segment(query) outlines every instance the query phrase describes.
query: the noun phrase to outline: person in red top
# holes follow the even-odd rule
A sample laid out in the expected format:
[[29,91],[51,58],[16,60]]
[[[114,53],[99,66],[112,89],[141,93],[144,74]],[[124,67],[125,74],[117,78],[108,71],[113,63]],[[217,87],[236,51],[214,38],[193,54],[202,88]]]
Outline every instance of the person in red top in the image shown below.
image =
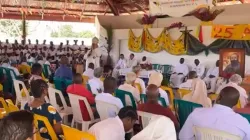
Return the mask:
[[239,108],[235,109],[235,112],[238,113],[246,114],[250,114],[250,96],[248,96],[248,103],[246,104],[244,108]]
[[146,94],[147,98],[147,102],[143,104],[139,104],[137,109],[140,111],[146,112],[158,115],[162,115],[167,117],[171,119],[173,122],[175,126],[177,133],[179,129],[179,123],[177,119],[172,112],[170,108],[161,106],[162,105],[158,104],[159,92],[158,87],[156,85],[150,84],[147,88]]
[[[83,82],[82,75],[78,73],[76,73],[73,78],[73,84],[68,86],[67,89],[67,93],[70,94],[78,95],[84,97],[88,100],[88,102],[91,106],[95,105],[95,99],[92,93],[85,88],[83,84]],[[85,121],[89,121],[90,119],[90,117],[88,113],[85,112],[88,112],[86,107],[83,101],[79,101],[80,106],[82,115],[83,116],[83,120]],[[94,111],[97,109],[93,108],[92,107],[93,113],[95,113]]]

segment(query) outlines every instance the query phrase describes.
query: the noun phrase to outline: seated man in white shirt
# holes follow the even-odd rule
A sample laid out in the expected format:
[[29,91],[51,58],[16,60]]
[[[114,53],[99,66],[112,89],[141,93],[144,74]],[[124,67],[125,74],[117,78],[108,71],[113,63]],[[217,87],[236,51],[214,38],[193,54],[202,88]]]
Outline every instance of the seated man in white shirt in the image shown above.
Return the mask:
[[123,54],[120,54],[120,58],[115,67],[113,70],[112,76],[116,78],[118,77],[119,70],[122,69],[126,68],[126,61]]
[[160,97],[164,98],[167,105],[169,105],[169,101],[167,92],[160,88],[161,86],[161,84],[163,80],[163,75],[161,73],[157,72],[152,72],[154,73],[151,73],[149,78],[148,85],[152,85],[150,84],[156,85],[159,89]]
[[[140,101],[140,94],[138,89],[134,87],[134,85],[136,78],[136,74],[133,72],[129,72],[128,74],[127,72],[125,79],[126,77],[126,80],[124,84],[119,86],[119,88],[117,89],[129,92],[133,95],[134,99],[137,103]],[[129,97],[127,95],[126,98],[126,103],[128,106],[132,106],[132,103]]]
[[[14,61],[12,61],[11,64],[12,65],[8,68],[12,69],[17,77],[20,76],[20,73],[17,68],[17,63]],[[15,78],[15,77],[13,73],[11,71],[11,76],[14,80]]]
[[195,59],[194,62],[195,65],[193,66],[192,71],[196,71],[198,77],[202,79],[203,78],[205,73],[205,69],[204,65],[202,65],[198,59]]
[[88,78],[91,79],[94,77],[94,64],[93,63],[89,63],[88,68],[84,71],[83,75],[90,77]]
[[131,55],[130,53],[130,58],[128,59],[127,64],[126,63],[127,68],[132,68],[132,67],[137,65],[138,62],[137,61],[135,58],[133,52]]
[[239,97],[241,108],[245,108],[243,107],[247,104],[247,100],[248,96],[245,89],[240,86],[239,86],[242,82],[242,77],[240,75],[236,74],[235,74],[231,76],[229,80],[229,83],[226,84],[221,86],[221,88],[220,86],[216,92],[217,94],[221,92],[222,89],[229,86],[233,87],[237,89],[240,95],[240,99]]
[[133,127],[136,121],[138,116],[136,110],[131,107],[132,106],[128,106],[121,109],[118,114],[119,115],[114,118],[110,118],[102,121],[95,124],[90,128],[88,132],[95,136],[96,140],[125,140],[125,133],[131,130]]
[[139,94],[144,93],[146,93],[146,89],[145,82],[140,78],[139,77],[141,69],[141,67],[139,66],[134,66],[133,69],[134,74],[135,73],[137,77],[135,81],[135,83],[138,83],[140,85],[141,89],[141,93]]
[[208,93],[215,93],[216,89],[216,82],[219,75],[219,60],[217,60],[216,63],[216,67],[210,68],[207,73],[205,78],[204,79],[205,82],[208,88]]
[[26,61],[29,62],[36,63],[36,58],[34,57],[36,57],[35,53],[33,53],[28,57],[30,58]]
[[218,97],[215,105],[211,108],[196,108],[188,117],[186,121],[179,134],[179,139],[182,140],[187,140],[202,139],[194,135],[193,127],[195,126],[205,128],[209,128],[215,130],[222,131],[235,135],[239,136],[243,140],[250,140],[250,126],[248,120],[243,117],[239,114],[235,113],[233,109],[232,109],[237,103],[239,99],[239,93],[237,89],[233,87],[225,87],[225,88],[221,90],[219,97]]
[[190,71],[188,75],[188,80],[185,82],[181,84],[180,83],[179,89],[183,89],[190,90],[192,89],[192,85],[193,79],[197,78],[197,75],[195,71]]
[[145,69],[151,66],[151,64],[149,60],[148,60],[146,56],[143,56],[141,62],[140,63],[140,67],[141,65],[142,69]]
[[100,79],[103,73],[103,68],[99,67],[100,68],[96,68],[94,71],[94,77],[88,81],[89,84],[91,88],[91,91],[92,93],[97,95],[99,92],[97,91],[101,91],[99,90],[103,91],[103,81],[100,80],[102,79]]
[[182,82],[183,83],[184,78],[188,75],[189,70],[187,65],[185,64],[184,63],[185,59],[184,61],[184,58],[181,58],[180,61],[180,63],[175,66],[173,72],[173,73],[170,78],[170,82],[172,87],[175,88],[179,88],[179,86]]
[[[116,78],[111,77],[107,77],[104,81],[104,89],[103,93],[99,94],[97,94],[96,98],[95,96],[95,100],[96,102],[100,101],[103,102],[107,102],[107,103],[115,105],[119,110],[122,108],[123,108],[123,104],[120,99],[112,95],[115,91],[117,87],[117,83],[115,79]],[[109,110],[108,115],[109,113],[109,117],[113,117],[117,116],[117,110]],[[97,106],[97,111],[102,109],[102,107],[99,107],[97,102],[96,108]],[[103,117],[101,116],[100,116],[101,118]]]

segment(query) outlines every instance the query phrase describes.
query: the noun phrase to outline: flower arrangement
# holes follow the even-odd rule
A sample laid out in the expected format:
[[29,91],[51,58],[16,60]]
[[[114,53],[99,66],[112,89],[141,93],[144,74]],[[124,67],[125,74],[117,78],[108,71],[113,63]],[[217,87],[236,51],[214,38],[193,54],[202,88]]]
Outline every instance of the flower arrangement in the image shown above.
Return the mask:
[[217,10],[217,8],[215,11],[211,11],[209,7],[207,8],[202,8],[198,9],[189,15],[192,15],[201,20],[202,21],[208,22],[209,21],[213,21],[217,16],[223,12],[224,12],[224,9]]
[[176,22],[178,23],[173,23],[169,26],[165,28],[168,30],[169,30],[173,28],[177,28],[181,29],[179,28],[184,27],[184,24],[181,22]]
[[145,14],[144,15],[142,18],[138,19],[137,20],[138,23],[142,25],[148,25],[153,24],[156,19],[156,16],[152,16]]

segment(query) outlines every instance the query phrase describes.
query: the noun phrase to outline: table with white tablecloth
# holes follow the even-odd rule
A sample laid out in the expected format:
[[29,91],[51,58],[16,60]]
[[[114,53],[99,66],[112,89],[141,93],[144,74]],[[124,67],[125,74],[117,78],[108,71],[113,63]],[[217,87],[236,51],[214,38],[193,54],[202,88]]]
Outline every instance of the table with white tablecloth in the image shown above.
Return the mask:
[[[141,70],[140,73],[139,77],[142,78],[149,78],[149,77],[151,73],[156,71],[160,72],[162,71],[156,70]],[[128,72],[132,72],[132,68],[126,68],[124,69],[120,69],[119,71],[119,75],[121,75],[125,76]]]

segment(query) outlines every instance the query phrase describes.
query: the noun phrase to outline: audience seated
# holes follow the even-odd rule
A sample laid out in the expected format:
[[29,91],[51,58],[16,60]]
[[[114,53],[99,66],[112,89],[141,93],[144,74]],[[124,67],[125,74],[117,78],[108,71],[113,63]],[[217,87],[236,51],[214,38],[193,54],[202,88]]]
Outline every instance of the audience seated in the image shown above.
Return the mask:
[[240,113],[246,114],[250,114],[250,96],[248,96],[248,101],[244,108],[239,108],[235,109],[235,112]]
[[240,86],[239,86],[242,82],[243,81],[241,76],[239,74],[235,74],[231,76],[229,80],[229,83],[226,84],[221,86],[222,87],[219,87],[216,93],[218,93],[216,94],[220,93],[221,89],[224,89],[222,88],[230,86],[235,88],[239,91],[240,95],[240,99],[239,97],[241,107],[243,108],[247,103],[247,100],[248,96],[245,89]]
[[[78,73],[74,75],[73,80],[73,84],[68,86],[67,89],[67,93],[70,94],[78,95],[84,97],[88,100],[88,103],[92,106],[96,105],[95,104],[95,99],[92,93],[85,88],[83,84],[83,82],[82,75]],[[90,116],[85,112],[88,112],[86,107],[83,101],[79,101],[80,106],[82,115],[83,116],[83,120],[88,121],[90,120]],[[95,112],[95,110],[96,109],[92,108],[93,112]]]
[[125,133],[131,130],[133,127],[135,123],[138,118],[136,110],[131,107],[132,106],[128,106],[121,109],[118,114],[119,115],[114,118],[109,118],[95,124],[90,128],[88,132],[92,134],[96,137],[96,140],[124,140],[125,138]]
[[62,56],[61,58],[60,67],[56,70],[55,75],[55,77],[64,79],[68,80],[72,80],[73,76],[72,71],[70,67],[68,67],[68,58],[66,56]]
[[200,63],[199,59],[195,59],[194,62],[194,64],[192,68],[192,71],[196,71],[197,75],[199,78],[203,78],[205,73],[205,66],[204,65]]
[[155,85],[152,84],[148,86],[147,89],[146,93],[147,101],[146,103],[138,105],[138,110],[141,111],[147,112],[158,115],[162,115],[167,117],[171,119],[174,123],[176,129],[178,130],[179,128],[179,124],[177,119],[174,115],[170,108],[168,107],[164,107],[159,104],[158,105],[159,92],[159,88]]
[[[120,99],[116,97],[115,97],[112,95],[115,91],[117,87],[117,83],[115,79],[116,78],[111,77],[107,77],[104,81],[104,89],[103,93],[99,94],[98,93],[95,99],[96,103],[98,101],[106,102],[112,104],[116,106],[120,109],[124,106],[123,105]],[[109,117],[115,117],[115,111],[111,110],[109,110]]]
[[0,121],[0,139],[3,140],[31,140],[33,139],[34,131],[34,119],[33,114],[27,111],[21,110],[23,111],[12,112],[10,113],[1,120]]
[[31,72],[31,76],[29,80],[29,83],[31,83],[31,81],[39,79],[42,79],[41,74],[42,76],[42,66],[38,63],[36,63],[32,65]]
[[103,73],[103,68],[99,67],[100,68],[96,68],[94,71],[94,77],[88,81],[89,84],[91,88],[92,93],[97,95],[100,91],[103,91],[103,81],[100,80],[102,79],[100,79]]
[[[136,75],[134,72],[130,72],[126,74],[126,80],[124,84],[119,86],[119,88],[117,89],[129,92],[132,94],[136,102],[139,102],[140,100],[140,94],[138,89],[134,87],[134,84],[136,79]],[[132,103],[129,97],[127,95],[126,98],[126,105],[131,106],[132,104]]]
[[179,89],[183,89],[190,90],[192,89],[192,83],[193,79],[197,78],[197,73],[194,71],[190,71],[188,75],[188,77],[187,81],[181,84],[180,83]]
[[94,64],[93,63],[89,63],[88,67],[83,74],[84,76],[88,76],[90,80],[91,79],[94,77]]
[[3,58],[3,61],[1,66],[5,68],[9,68],[10,67],[9,60],[8,58]]
[[163,75],[161,73],[157,72],[153,72],[153,74],[152,72],[149,78],[148,85],[152,85],[150,84],[156,85],[159,89],[159,91],[160,97],[164,98],[167,105],[169,105],[169,103],[168,94],[164,90],[160,88],[163,78]]
[[[35,114],[37,114],[46,117],[54,129],[54,130],[58,136],[58,138],[60,138],[59,135],[63,134],[62,128],[61,127],[61,123],[62,119],[57,111],[50,103],[46,103],[44,98],[47,96],[48,92],[48,86],[46,82],[41,79],[37,79],[39,80],[33,80],[31,83],[31,92],[34,97],[34,100],[30,102],[29,102],[25,105],[24,109],[32,112]],[[40,134],[43,138],[50,139],[51,139],[46,128],[44,123],[43,122],[39,122],[38,125],[40,133]]]
[[[17,68],[17,62],[15,61],[11,61],[11,66],[9,68],[13,70],[16,76],[20,76],[19,70]],[[14,80],[15,79],[14,75],[11,71],[11,76]]]
[[140,73],[141,69],[141,67],[139,66],[134,66],[133,69],[134,74],[135,73],[137,77],[135,81],[135,83],[141,84],[140,85],[142,92],[143,93],[145,93],[146,90],[145,83],[141,78],[139,78]]
[[200,79],[201,78],[197,78],[192,81],[192,89],[191,93],[188,94],[183,97],[183,101],[184,100],[192,102],[203,105],[203,107],[210,107],[212,106],[212,102],[211,101],[207,96],[207,90],[205,82]]
[[216,61],[216,66],[209,69],[207,73],[205,78],[204,79],[205,82],[209,90],[208,89],[208,93],[215,93],[216,89],[216,84],[219,74],[219,60]]
[[220,93],[215,105],[211,108],[198,108],[193,111],[188,117],[186,121],[179,134],[179,136],[180,140],[189,140],[198,139],[194,137],[194,133],[193,128],[195,126],[208,128],[217,130],[224,131],[231,134],[240,136],[242,140],[249,140],[250,138],[250,126],[247,120],[240,115],[234,112],[232,109],[237,103],[240,95],[238,90],[236,88],[228,86],[228,87],[223,88]]
[[131,140],[177,140],[176,135],[176,131],[175,131],[173,122],[168,118],[163,116],[160,116],[156,115],[158,116],[153,116],[150,120],[149,124],[140,132],[133,137],[132,138]]
[[179,88],[180,84],[183,82],[184,78],[188,75],[189,71],[188,67],[185,63],[184,64],[185,60],[184,58],[181,58],[179,62],[179,64],[175,65],[173,70],[173,74],[172,72],[170,79],[170,83],[173,88]]

